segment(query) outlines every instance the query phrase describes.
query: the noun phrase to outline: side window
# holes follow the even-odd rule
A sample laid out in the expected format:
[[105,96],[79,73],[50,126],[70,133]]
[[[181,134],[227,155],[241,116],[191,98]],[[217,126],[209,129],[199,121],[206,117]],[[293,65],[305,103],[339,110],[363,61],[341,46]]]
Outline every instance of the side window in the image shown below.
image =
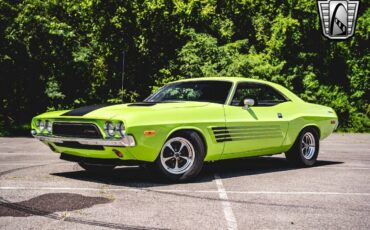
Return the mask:
[[264,84],[256,83],[239,83],[236,89],[234,96],[232,100],[231,105],[238,106],[243,106],[244,104],[244,99],[248,98],[253,99],[254,99],[255,103],[254,107],[255,106],[271,106],[287,101],[285,97],[279,92],[270,86]]

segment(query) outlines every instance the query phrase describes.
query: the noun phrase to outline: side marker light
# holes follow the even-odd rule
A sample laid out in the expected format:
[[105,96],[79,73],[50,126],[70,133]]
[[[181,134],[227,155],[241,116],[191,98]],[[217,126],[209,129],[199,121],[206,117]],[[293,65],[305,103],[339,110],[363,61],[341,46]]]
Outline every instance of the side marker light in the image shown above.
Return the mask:
[[154,130],[145,130],[144,132],[144,136],[152,136],[156,134],[156,131]]

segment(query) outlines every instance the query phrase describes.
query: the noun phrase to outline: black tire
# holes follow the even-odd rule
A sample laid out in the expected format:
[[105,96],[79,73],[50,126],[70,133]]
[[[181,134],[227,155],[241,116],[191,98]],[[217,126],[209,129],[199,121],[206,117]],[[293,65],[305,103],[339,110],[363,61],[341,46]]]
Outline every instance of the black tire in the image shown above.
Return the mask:
[[[296,140],[294,144],[289,151],[286,152],[285,155],[287,159],[292,165],[300,167],[306,167],[313,166],[316,162],[319,152],[319,134],[315,128],[314,128],[309,127],[302,130]],[[304,150],[304,146],[308,147],[302,143],[302,142],[305,137],[307,142],[307,138],[310,139],[313,137],[315,146],[311,149],[315,151],[307,154],[307,150]]]
[[[201,137],[196,132],[192,131],[179,131],[172,135],[166,141],[161,150],[155,163],[160,173],[165,176],[165,178],[173,182],[183,182],[191,179],[196,177],[200,172],[203,166],[205,154],[205,146],[203,141]],[[176,138],[182,139],[186,139],[191,145],[194,152],[191,165],[189,165],[184,172],[177,174],[172,173],[167,170],[171,170],[168,165],[163,165],[161,158],[162,153],[165,154],[166,149],[166,144],[173,140],[178,139]],[[180,157],[176,159],[178,166],[181,166],[181,156],[186,156],[186,153],[188,153],[188,157],[190,156],[188,147],[191,149],[189,145],[186,149],[181,151],[177,149]],[[168,161],[173,161],[173,158]],[[176,144],[174,140],[173,144]],[[175,148],[177,146],[171,146]],[[175,154],[172,155],[175,156]]]
[[78,165],[87,171],[95,173],[104,173],[112,171],[115,167],[115,165],[106,165],[88,164],[83,162],[79,162]]

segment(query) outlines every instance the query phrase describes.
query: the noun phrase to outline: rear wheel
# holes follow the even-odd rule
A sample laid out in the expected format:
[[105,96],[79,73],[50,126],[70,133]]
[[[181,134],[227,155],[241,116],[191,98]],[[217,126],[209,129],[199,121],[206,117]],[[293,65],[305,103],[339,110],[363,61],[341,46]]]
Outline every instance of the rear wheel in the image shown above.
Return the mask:
[[312,128],[309,127],[302,130],[295,143],[290,150],[285,153],[286,157],[290,162],[296,166],[311,166],[315,164],[318,156],[319,150],[319,135],[316,129]]
[[157,159],[156,164],[160,172],[168,179],[175,181],[184,181],[196,177],[202,169],[205,152],[205,147],[203,142],[200,136],[196,132],[190,131],[181,131],[173,135],[165,142]]
[[82,162],[77,163],[84,169],[90,172],[99,173],[103,173],[111,171],[115,168],[115,165],[105,165],[89,164]]

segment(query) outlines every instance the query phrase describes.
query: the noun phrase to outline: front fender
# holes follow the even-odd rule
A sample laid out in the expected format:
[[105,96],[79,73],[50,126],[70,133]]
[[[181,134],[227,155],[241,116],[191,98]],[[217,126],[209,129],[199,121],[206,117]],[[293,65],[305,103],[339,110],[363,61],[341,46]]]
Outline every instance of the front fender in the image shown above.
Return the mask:
[[[197,126],[191,125],[160,125],[152,126],[132,127],[129,134],[134,135],[137,146],[128,148],[126,149],[138,160],[154,162],[158,156],[162,147],[168,138],[173,134],[178,131],[185,130],[192,130],[200,134],[201,138],[205,141],[206,153],[205,161],[209,161],[218,160],[222,154],[223,148],[224,143],[218,143],[213,140],[209,131],[209,125],[205,124],[197,124]],[[144,136],[144,130],[155,130],[156,134],[152,136]]]

